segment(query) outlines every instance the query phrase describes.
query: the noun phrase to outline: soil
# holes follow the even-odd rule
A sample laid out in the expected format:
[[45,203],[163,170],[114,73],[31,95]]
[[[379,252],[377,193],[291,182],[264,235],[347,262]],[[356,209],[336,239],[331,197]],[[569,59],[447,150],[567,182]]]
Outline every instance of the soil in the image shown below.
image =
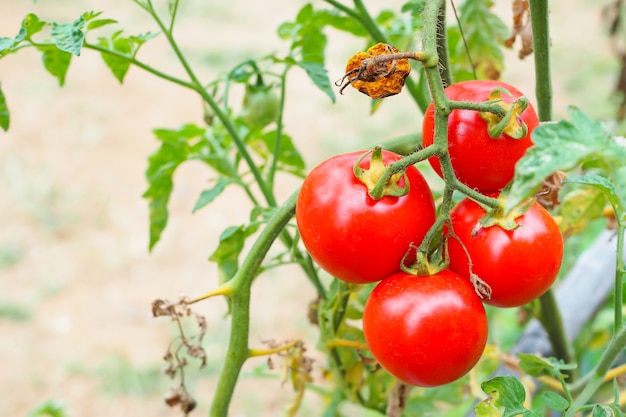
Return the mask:
[[[250,207],[242,193],[229,189],[212,205],[192,214],[193,205],[212,174],[203,165],[189,162],[176,171],[168,227],[153,252],[148,252],[148,209],[144,199],[146,158],[158,146],[150,130],[159,127],[175,128],[185,123],[202,123],[202,108],[196,95],[132,67],[122,86],[113,78],[97,54],[88,50],[73,60],[63,88],[42,67],[38,53],[32,49],[1,60],[0,79],[11,113],[11,130],[0,134],[0,331],[4,336],[0,344],[0,416],[24,416],[46,401],[60,401],[68,416],[178,416],[181,412],[167,408],[161,397],[172,383],[159,373],[163,355],[174,333],[174,325],[166,319],[153,319],[149,309],[152,299],[199,295],[217,286],[217,268],[206,258],[216,248],[218,236],[226,226],[245,224]],[[286,127],[310,166],[332,154],[366,146],[414,130],[422,124],[414,106],[405,94],[392,98],[375,115],[368,117],[370,102],[355,91],[349,91],[334,104],[296,70],[290,78]],[[176,37],[204,80],[210,80],[245,59],[288,47],[274,33],[279,24],[294,17],[305,1],[280,1],[250,2],[237,0],[223,4],[182,5]],[[597,3],[555,1],[553,8],[556,69],[560,73],[555,83],[557,116],[564,114],[564,103],[574,103],[592,112],[604,109],[616,69],[612,60],[602,34]],[[307,303],[316,296],[297,268],[287,267],[270,272],[254,286],[252,342],[301,338],[314,350],[316,332],[306,322]],[[200,402],[194,415],[206,415],[228,333],[225,303],[220,299],[203,302],[196,310],[206,316],[210,327],[205,345],[210,361],[205,371],[189,365],[190,388]],[[233,401],[232,416],[276,416],[291,396],[290,387],[276,378],[254,379],[248,374],[264,367],[265,359],[251,360]],[[103,10],[102,2],[92,0],[56,2],[14,2],[0,14],[0,36],[14,36],[24,15],[31,12],[48,21],[68,21],[88,10]],[[104,16],[116,19],[131,34],[156,31],[148,16],[130,0],[108,0]],[[162,35],[146,44],[139,57],[166,72],[185,78]],[[341,76],[346,57],[363,47],[360,42],[334,31],[329,48],[328,69],[332,80]],[[519,63],[511,51],[504,78],[517,81],[523,91],[533,92],[531,58]],[[300,181],[286,177],[279,180],[279,199],[285,199]],[[318,397],[307,395],[302,415],[317,415],[320,405]],[[384,6],[398,8],[402,1],[391,1]],[[584,81],[593,76],[600,80],[592,86]],[[511,12],[500,4],[504,18]]]

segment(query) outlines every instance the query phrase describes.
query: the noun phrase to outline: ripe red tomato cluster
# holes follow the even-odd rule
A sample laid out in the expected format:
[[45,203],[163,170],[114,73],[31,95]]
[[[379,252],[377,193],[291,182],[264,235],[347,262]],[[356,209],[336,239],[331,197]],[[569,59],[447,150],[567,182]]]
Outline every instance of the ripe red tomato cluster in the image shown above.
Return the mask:
[[[364,151],[334,156],[314,168],[303,183],[296,206],[296,219],[302,241],[313,259],[333,277],[355,284],[378,282],[367,300],[363,314],[363,333],[372,355],[385,370],[406,383],[426,387],[442,385],[462,377],[477,363],[487,342],[488,322],[483,302],[502,307],[520,306],[537,298],[551,286],[559,270],[563,253],[563,241],[558,227],[548,212],[536,203],[515,221],[521,226],[511,231],[498,227],[476,228],[486,211],[471,199],[462,200],[451,212],[449,224],[453,232],[446,230],[449,268],[427,276],[417,276],[401,271],[401,263],[411,244],[419,245],[436,219],[435,205],[429,186],[416,167],[409,165],[401,182],[408,181],[409,191],[401,197],[387,195],[377,200],[371,197],[366,186],[355,174],[354,165],[366,170],[370,164],[369,155],[358,162]],[[495,195],[513,178],[515,164],[531,144],[530,134],[539,121],[530,105],[519,116],[529,129],[526,137],[515,139],[503,135],[492,139],[487,132],[487,123],[474,110],[453,110],[449,117],[448,142],[454,171],[460,181],[486,194]],[[450,100],[486,102],[495,88],[506,88],[514,97],[502,96],[507,102],[523,95],[513,87],[495,81],[472,81],[452,85],[445,90]],[[424,146],[433,144],[434,112],[431,106],[425,115],[423,128]],[[383,161],[385,165],[401,159],[400,155],[383,150]],[[439,160],[434,158],[430,163],[441,176]],[[481,297],[487,288],[489,297]]]

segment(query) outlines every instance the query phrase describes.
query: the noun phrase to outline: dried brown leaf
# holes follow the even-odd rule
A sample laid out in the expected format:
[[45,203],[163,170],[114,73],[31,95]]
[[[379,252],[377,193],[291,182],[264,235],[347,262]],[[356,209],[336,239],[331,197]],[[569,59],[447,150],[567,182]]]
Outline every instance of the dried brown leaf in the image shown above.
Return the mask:
[[509,37],[505,41],[505,46],[512,48],[517,38],[520,38],[521,46],[518,52],[519,59],[522,59],[533,53],[533,38],[532,29],[530,21],[530,12],[528,0],[514,0],[512,3],[512,9],[513,13],[511,33]]

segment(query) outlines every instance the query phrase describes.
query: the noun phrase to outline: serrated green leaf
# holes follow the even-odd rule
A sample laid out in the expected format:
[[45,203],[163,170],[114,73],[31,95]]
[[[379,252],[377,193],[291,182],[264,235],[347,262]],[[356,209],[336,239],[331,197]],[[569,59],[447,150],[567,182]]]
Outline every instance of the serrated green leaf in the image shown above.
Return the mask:
[[497,78],[504,67],[504,55],[502,51],[504,47],[504,41],[509,33],[508,27],[491,9],[494,4],[493,0],[476,0],[462,2],[459,7],[460,23],[466,42],[461,41],[461,30],[457,27],[451,26],[449,32],[455,32],[458,36],[450,36],[451,40],[458,40],[451,44],[450,52],[452,65],[455,76],[458,70],[471,70],[470,62],[467,56],[466,45],[468,46],[472,62],[476,68],[478,79],[492,79]]
[[[121,37],[121,31],[117,31],[109,38],[99,37],[99,45],[124,55],[131,56],[133,51],[133,47],[132,42],[129,38]],[[128,71],[131,65],[129,60],[106,52],[101,52],[101,57],[107,66],[120,83],[123,83],[124,78]]]
[[160,32],[145,32],[147,33],[136,35],[134,35],[130,36],[131,41],[132,40],[139,46],[146,42],[159,36]]
[[565,120],[554,123],[545,123],[535,128],[532,134],[532,139],[534,143],[517,163],[514,181],[510,190],[505,211],[508,212],[517,205],[531,197],[538,190],[544,179],[557,170],[569,171],[587,160],[598,157],[606,157],[608,162],[612,146],[610,138],[599,123],[594,121],[576,107],[569,107],[569,113],[572,121]]
[[114,19],[110,19],[106,18],[108,19],[100,19],[94,20],[89,22],[87,26],[87,31],[96,29],[107,25],[114,24],[118,23],[118,21]]
[[592,417],[620,417],[624,416],[623,412],[616,405],[612,404],[596,404],[593,408],[592,413]]
[[193,213],[209,204],[215,200],[232,181],[230,179],[220,176],[214,186],[209,189],[202,191],[192,210]]
[[568,371],[576,368],[576,364],[567,364],[562,361],[552,357],[546,358],[531,354],[519,353],[517,355],[520,359],[519,365],[522,370],[529,375],[534,377],[545,376],[549,376],[557,378],[564,378],[568,377],[561,371]]
[[150,239],[149,248],[152,249],[159,239],[167,224],[168,218],[168,210],[167,206],[173,186],[172,176],[180,164],[188,160],[198,160],[204,162],[212,168],[226,176],[236,175],[223,149],[217,150],[212,146],[219,146],[216,139],[209,141],[206,136],[212,134],[204,128],[193,124],[187,124],[178,129],[157,129],[153,132],[155,136],[161,143],[160,147],[148,158],[148,167],[146,171],[146,176],[149,186],[143,196],[149,201],[150,221]]
[[327,12],[316,12],[310,3],[300,9],[296,17],[295,22],[291,22],[283,24],[279,27],[279,35],[284,38],[291,38],[292,43],[291,48],[294,54],[300,55],[296,63],[304,69],[316,86],[330,97],[333,102],[335,101],[335,95],[332,89],[325,67],[325,50],[327,39],[323,31],[324,26],[329,23]]
[[579,233],[587,227],[589,223],[602,216],[605,204],[605,198],[601,191],[593,188],[580,188],[567,193],[562,199],[561,204],[556,211],[559,221],[559,227],[563,235],[567,237]]
[[566,178],[563,182],[563,184],[573,183],[577,184],[581,184],[593,187],[601,191],[607,198],[617,213],[621,213],[624,209],[621,202],[615,186],[609,179],[595,174],[587,174],[581,176]]
[[9,50],[13,48],[15,43],[14,39],[6,37],[1,37],[0,40],[0,57],[4,56],[8,51]]
[[56,46],[63,51],[79,56],[82,48],[85,37],[85,31],[86,23],[85,19],[82,15],[72,23],[57,24],[53,22],[52,25],[51,35],[55,41]]
[[187,125],[178,130],[158,129],[154,131],[155,136],[161,143],[160,147],[148,158],[148,167],[145,174],[149,185],[143,197],[149,201],[150,234],[149,249],[151,250],[159,240],[168,220],[168,203],[173,187],[172,177],[174,172],[181,163],[188,159],[189,151],[189,140],[202,134],[204,130],[194,125]]
[[21,24],[21,28],[23,29],[22,35],[24,39],[29,39],[35,34],[41,31],[45,26],[48,23],[40,20],[35,14],[31,13],[26,15]]
[[318,88],[326,94],[327,94],[333,103],[335,102],[336,98],[335,94],[333,90],[326,70],[323,63],[308,62],[298,61],[297,63],[300,67],[304,69],[309,77]]
[[570,405],[569,401],[559,394],[554,392],[549,391],[542,394],[542,400],[545,405],[552,410],[561,412],[566,410]]
[[242,225],[240,226],[231,226],[224,230],[220,236],[218,246],[214,252],[210,255],[209,260],[218,264],[218,270],[220,283],[226,282],[232,278],[238,270],[239,264],[239,257],[244,247],[246,238],[253,234],[258,229],[258,225],[250,225],[246,226]]
[[68,69],[71,62],[72,54],[61,50],[55,46],[51,45],[42,45],[37,47],[37,49],[42,52],[42,59],[44,66],[49,73],[56,77],[59,81],[59,85],[63,86],[65,81],[65,77]]
[[222,283],[227,281],[233,277],[238,268],[238,260],[245,243],[245,226],[231,226],[224,230],[220,236],[217,249],[210,255],[209,260],[218,264],[219,281]]
[[482,383],[481,388],[489,397],[476,405],[474,409],[477,417],[512,417],[520,415],[529,415],[530,411],[523,406],[526,396],[524,387],[514,376],[504,376],[502,377],[496,377]]
[[5,132],[8,131],[10,123],[10,115],[7,104],[6,99],[1,87],[1,82],[0,84],[0,126]]
[[352,17],[339,14],[335,9],[329,10],[319,11],[318,14],[321,23],[323,23],[336,29],[342,31],[349,33],[357,37],[365,37],[369,34],[362,24]]
[[[291,137],[283,133],[281,136],[277,165],[279,168],[297,175],[304,176],[305,163],[302,157],[294,145]],[[276,145],[277,134],[276,131],[270,131],[259,136],[250,142],[250,145],[255,152],[268,161],[273,156]]]

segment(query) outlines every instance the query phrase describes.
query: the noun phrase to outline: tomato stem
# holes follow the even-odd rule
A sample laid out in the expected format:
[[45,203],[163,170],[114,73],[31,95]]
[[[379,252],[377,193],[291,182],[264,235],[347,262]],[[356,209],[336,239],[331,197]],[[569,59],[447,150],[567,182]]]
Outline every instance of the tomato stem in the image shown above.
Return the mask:
[[236,385],[241,368],[250,355],[250,350],[248,345],[249,331],[251,286],[266,255],[273,243],[280,235],[287,224],[295,214],[295,207],[299,190],[296,190],[285,202],[270,219],[254,243],[235,275],[230,281],[233,291],[230,297],[232,310],[230,338],[226,355],[224,361],[225,365],[221,372],[210,410],[210,417],[226,417],[228,413],[228,407]]

